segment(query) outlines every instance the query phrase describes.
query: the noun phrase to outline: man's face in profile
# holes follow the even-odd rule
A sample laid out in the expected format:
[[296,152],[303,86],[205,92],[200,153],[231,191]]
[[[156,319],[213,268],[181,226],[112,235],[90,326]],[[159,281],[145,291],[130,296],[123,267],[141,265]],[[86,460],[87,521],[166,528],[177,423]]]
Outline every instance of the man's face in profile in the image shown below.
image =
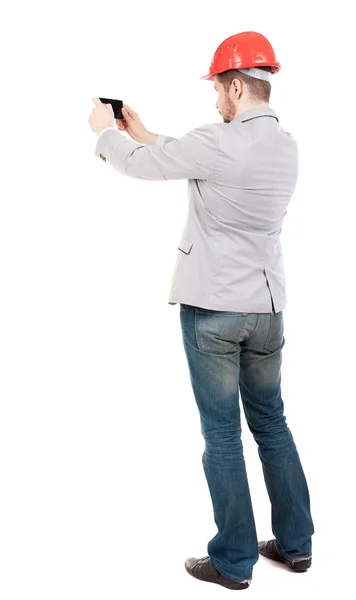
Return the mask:
[[235,118],[237,110],[235,105],[230,94],[230,90],[233,90],[233,85],[231,84],[229,92],[225,90],[223,85],[218,81],[215,75],[214,82],[214,88],[218,94],[218,98],[216,103],[216,107],[220,114],[223,118],[224,123],[229,123]]

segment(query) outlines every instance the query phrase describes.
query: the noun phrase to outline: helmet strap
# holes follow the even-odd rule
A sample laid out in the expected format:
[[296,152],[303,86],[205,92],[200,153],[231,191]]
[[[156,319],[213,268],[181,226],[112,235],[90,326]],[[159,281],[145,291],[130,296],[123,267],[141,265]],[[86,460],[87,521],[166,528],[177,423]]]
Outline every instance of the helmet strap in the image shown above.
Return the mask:
[[237,69],[241,72],[252,77],[263,80],[268,81],[270,80],[270,77],[271,73],[258,68],[246,68],[242,69]]

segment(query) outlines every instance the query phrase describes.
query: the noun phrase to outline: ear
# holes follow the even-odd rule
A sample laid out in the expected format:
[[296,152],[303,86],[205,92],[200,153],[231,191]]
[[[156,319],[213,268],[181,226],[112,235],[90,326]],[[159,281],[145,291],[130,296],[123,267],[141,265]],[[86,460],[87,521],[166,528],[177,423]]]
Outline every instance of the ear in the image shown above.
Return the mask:
[[232,85],[233,83],[234,95],[239,99],[240,99],[243,91],[242,82],[237,78],[233,80]]

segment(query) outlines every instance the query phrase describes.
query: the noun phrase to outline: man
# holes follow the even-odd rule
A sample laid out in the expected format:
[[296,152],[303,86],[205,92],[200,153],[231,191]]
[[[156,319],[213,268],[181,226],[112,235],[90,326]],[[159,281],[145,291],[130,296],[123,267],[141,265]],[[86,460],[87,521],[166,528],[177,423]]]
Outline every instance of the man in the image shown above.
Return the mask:
[[[286,563],[293,571],[306,571],[311,565],[311,537],[314,532],[308,487],[296,446],[286,421],[281,393],[281,373],[282,351],[285,341],[283,330],[283,311],[286,305],[285,278],[280,240],[283,220],[297,182],[298,154],[296,140],[280,126],[275,110],[269,107],[270,76],[280,70],[271,43],[257,32],[243,32],[226,39],[216,50],[206,79],[213,81],[218,94],[216,106],[225,123],[204,124],[178,139],[148,132],[135,112],[125,105],[123,121],[116,120],[119,129],[128,133],[135,141],[129,141],[115,128],[112,108],[94,99],[96,105],[89,120],[92,128],[99,136],[95,153],[123,174],[142,179],[189,179],[189,211],[180,244],[169,299],[170,304],[180,304],[180,319],[184,346],[193,390],[200,416],[205,445],[202,461],[209,488],[218,532],[207,544],[208,555],[200,559],[192,558],[185,562],[186,570],[194,577],[233,589],[245,589],[251,584],[253,567],[260,555]],[[272,529],[275,539],[258,543],[241,439],[239,392],[248,425],[256,441],[272,509]]]

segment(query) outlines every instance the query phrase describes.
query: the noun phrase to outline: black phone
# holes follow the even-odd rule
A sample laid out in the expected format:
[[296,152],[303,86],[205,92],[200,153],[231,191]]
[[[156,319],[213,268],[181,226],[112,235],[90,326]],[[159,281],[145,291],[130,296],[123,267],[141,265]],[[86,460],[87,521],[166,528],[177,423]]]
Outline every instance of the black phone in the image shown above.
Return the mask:
[[121,100],[106,98],[100,98],[99,96],[99,100],[103,103],[107,104],[111,104],[114,112],[115,119],[124,119],[124,117],[122,114],[123,101]]

